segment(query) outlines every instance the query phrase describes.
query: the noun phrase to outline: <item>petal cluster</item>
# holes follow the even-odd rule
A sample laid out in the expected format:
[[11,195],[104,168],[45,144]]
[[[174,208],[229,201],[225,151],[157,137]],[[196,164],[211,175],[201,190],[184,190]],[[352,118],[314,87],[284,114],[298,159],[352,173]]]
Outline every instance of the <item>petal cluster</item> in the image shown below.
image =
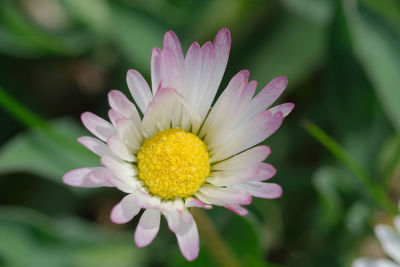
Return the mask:
[[[199,238],[196,224],[188,209],[193,207],[209,209],[213,205],[225,207],[240,215],[247,215],[247,210],[241,206],[250,204],[252,197],[272,199],[280,197],[283,191],[278,184],[264,182],[275,175],[275,168],[264,161],[270,153],[268,146],[258,145],[276,131],[293,108],[294,104],[286,103],[269,108],[287,87],[287,77],[276,77],[255,96],[257,81],[249,81],[249,71],[243,70],[233,77],[213,107],[211,107],[223,76],[227,64],[231,42],[230,32],[226,29],[221,29],[213,42],[207,42],[201,46],[194,41],[184,57],[179,40],[171,30],[165,34],[163,48],[154,48],[151,57],[151,88],[138,71],[129,69],[127,76],[128,88],[138,108],[120,91],[114,90],[108,94],[110,109],[108,113],[110,123],[90,112],[83,113],[81,117],[83,124],[95,137],[82,137],[77,140],[100,157],[102,167],[91,167],[74,170],[66,174],[62,179],[66,184],[83,187],[98,187],[102,186],[115,187],[128,194],[112,209],[111,220],[116,223],[127,223],[144,209],[135,232],[134,238],[137,246],[142,247],[150,244],[159,231],[161,214],[165,216],[169,227],[176,235],[181,252],[186,259],[192,260],[197,257],[199,249]],[[162,131],[177,128],[200,137],[207,147],[211,169],[210,174],[205,181],[192,196],[182,198],[168,199],[149,193],[139,175],[137,155],[145,141]]]
[[[386,225],[380,224],[375,227],[375,233],[379,240],[385,253],[392,258],[394,262],[390,260],[386,259],[376,259],[360,258],[354,261],[353,267],[400,267],[400,215],[395,217],[394,222],[394,229]],[[400,201],[399,203],[399,211],[400,209]]]

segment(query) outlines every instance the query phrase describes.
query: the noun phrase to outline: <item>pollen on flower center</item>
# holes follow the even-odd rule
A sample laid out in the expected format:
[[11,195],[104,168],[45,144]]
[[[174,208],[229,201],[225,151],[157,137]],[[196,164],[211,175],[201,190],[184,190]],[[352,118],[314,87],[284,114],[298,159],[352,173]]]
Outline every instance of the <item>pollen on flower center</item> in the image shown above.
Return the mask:
[[194,194],[203,183],[210,173],[209,155],[205,143],[195,135],[184,131],[180,129],[168,129],[157,133],[143,144],[138,154],[138,159],[139,177],[146,185],[150,193],[157,195],[165,199],[172,199],[178,197],[188,197]]

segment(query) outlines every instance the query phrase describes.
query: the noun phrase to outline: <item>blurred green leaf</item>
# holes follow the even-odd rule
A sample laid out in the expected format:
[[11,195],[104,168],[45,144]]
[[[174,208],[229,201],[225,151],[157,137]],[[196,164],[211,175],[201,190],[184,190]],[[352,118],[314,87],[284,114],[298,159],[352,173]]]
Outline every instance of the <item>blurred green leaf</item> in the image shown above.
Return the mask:
[[93,225],[75,219],[67,218],[60,220],[53,220],[41,214],[29,209],[14,207],[2,207],[0,210],[0,256],[3,263],[7,266],[29,266],[48,267],[67,266],[88,267],[93,266],[98,267],[115,266],[121,267],[136,266],[140,265],[143,260],[143,251],[135,248],[130,234],[123,232],[108,231]]
[[289,16],[273,31],[268,36],[262,43],[251,52],[245,65],[251,70],[252,76],[256,80],[261,84],[265,84],[272,79],[278,76],[283,75],[287,76],[291,86],[305,79],[317,65],[321,63],[324,58],[326,50],[326,28],[322,25],[312,23],[304,19],[292,15]]
[[323,25],[328,23],[331,18],[333,14],[333,5],[332,1],[328,0],[305,0],[301,1],[295,0],[282,0],[283,4],[291,11],[295,13],[295,14],[313,22],[317,24]]
[[375,184],[368,172],[363,168],[359,164],[344,148],[320,128],[316,125],[307,120],[303,122],[303,126],[307,131],[311,135],[339,160],[349,169],[358,180],[362,184],[366,187],[365,188],[371,197],[383,208],[388,212],[395,214],[397,213],[397,209],[385,192],[379,185]]
[[343,5],[347,19],[348,24],[352,35],[355,52],[359,58],[372,82],[385,110],[392,122],[395,128],[400,132],[400,89],[399,91],[400,77],[399,73],[400,67],[400,37],[398,33],[383,21],[383,17],[380,17],[371,10],[362,9],[356,0],[352,1],[343,1]]
[[62,34],[51,34],[44,31],[38,27],[26,16],[23,13],[15,1],[6,0],[0,2],[0,50],[4,53],[19,57],[27,57],[38,56],[47,53],[53,53],[65,55],[74,55],[84,52],[86,45],[86,37],[82,35],[74,33]]
[[26,172],[35,174],[57,182],[61,182],[61,177],[68,171],[76,168],[99,165],[99,159],[93,154],[86,150],[74,141],[78,137],[85,134],[83,128],[70,120],[64,119],[50,124],[57,129],[70,139],[64,141],[70,141],[76,145],[62,144],[62,139],[58,141],[49,138],[34,130],[29,131],[18,135],[12,139],[1,148],[0,153],[0,173],[13,172]]

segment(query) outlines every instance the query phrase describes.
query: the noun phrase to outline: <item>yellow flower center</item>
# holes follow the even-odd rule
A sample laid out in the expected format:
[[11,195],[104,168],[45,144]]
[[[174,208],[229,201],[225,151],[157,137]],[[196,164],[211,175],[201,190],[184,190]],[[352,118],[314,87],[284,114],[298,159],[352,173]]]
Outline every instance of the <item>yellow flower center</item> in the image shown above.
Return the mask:
[[157,133],[143,144],[138,153],[138,159],[139,177],[147,186],[150,193],[157,195],[165,199],[172,199],[177,197],[184,198],[193,195],[204,182],[210,173],[209,155],[205,143],[194,134],[185,132],[180,129],[168,129]]

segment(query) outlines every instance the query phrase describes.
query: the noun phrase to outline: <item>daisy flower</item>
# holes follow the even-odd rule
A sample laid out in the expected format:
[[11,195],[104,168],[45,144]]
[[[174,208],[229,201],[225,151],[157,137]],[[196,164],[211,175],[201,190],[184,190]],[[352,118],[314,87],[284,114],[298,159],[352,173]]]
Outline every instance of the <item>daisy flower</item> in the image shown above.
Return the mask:
[[[375,233],[379,240],[385,253],[392,258],[394,262],[390,260],[386,259],[376,259],[360,258],[354,261],[352,266],[355,267],[400,267],[400,214],[394,218],[394,225],[395,229],[386,225],[380,224],[375,227]],[[400,209],[400,201],[399,203],[399,211]]]
[[100,156],[102,167],[87,167],[68,172],[63,178],[64,183],[80,187],[115,187],[127,194],[111,211],[111,220],[115,223],[126,223],[143,211],[133,237],[137,246],[142,247],[149,245],[158,233],[162,214],[166,219],[170,230],[176,234],[179,247],[184,257],[190,261],[197,257],[199,250],[199,239],[197,227],[190,211],[192,207],[209,209],[214,205],[225,207],[242,216],[248,213],[242,206],[250,204],[252,196],[269,199],[279,198],[283,192],[278,184],[262,182],[272,177],[276,172],[273,166],[263,162],[270,153],[270,149],[265,145],[256,146],[276,131],[295,105],[285,103],[266,110],[281,94],[287,85],[286,77],[275,78],[255,96],[257,81],[249,81],[249,71],[243,70],[233,77],[213,107],[211,107],[226,68],[231,44],[230,31],[224,28],[219,31],[213,42],[207,42],[201,46],[196,42],[191,45],[184,57],[179,39],[171,30],[164,35],[163,49],[154,48],[151,57],[151,88],[137,70],[129,70],[127,74],[127,84],[138,109],[121,91],[113,90],[107,95],[111,109],[108,114],[111,123],[90,112],[83,113],[81,119],[85,127],[97,138],[84,136],[77,139],[81,144]]

